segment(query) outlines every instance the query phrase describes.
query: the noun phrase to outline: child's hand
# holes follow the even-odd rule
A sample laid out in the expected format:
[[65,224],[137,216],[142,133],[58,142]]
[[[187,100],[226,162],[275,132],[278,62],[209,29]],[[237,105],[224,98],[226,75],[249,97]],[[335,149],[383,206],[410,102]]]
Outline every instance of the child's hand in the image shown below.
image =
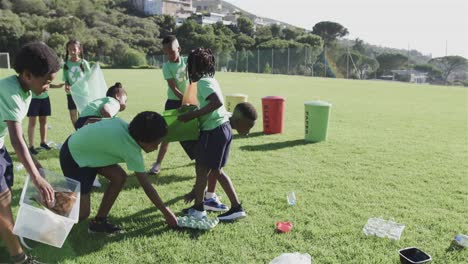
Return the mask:
[[41,197],[42,201],[50,207],[53,207],[55,203],[55,199],[54,191],[52,187],[44,178],[40,177],[32,181],[36,187],[41,195]]
[[171,210],[167,210],[164,215],[166,222],[170,228],[176,228],[178,225],[177,219],[176,217]]
[[195,118],[196,118],[195,111],[192,111],[185,113],[179,116],[178,115],[178,120],[183,122],[187,122]]
[[65,84],[65,90],[68,94],[70,91],[70,85],[69,84]]

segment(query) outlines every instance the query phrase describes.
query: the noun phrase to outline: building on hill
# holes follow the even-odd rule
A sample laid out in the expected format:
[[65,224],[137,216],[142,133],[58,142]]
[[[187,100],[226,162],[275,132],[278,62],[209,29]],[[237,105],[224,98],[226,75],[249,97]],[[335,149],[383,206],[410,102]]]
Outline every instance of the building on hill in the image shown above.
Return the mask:
[[192,7],[192,0],[130,0],[130,4],[136,9],[148,15],[163,15],[161,14],[175,16],[179,15],[183,16],[187,14],[191,14],[195,12],[196,9]]
[[223,13],[223,5],[221,0],[193,0],[193,5],[196,9],[197,12],[208,12]]

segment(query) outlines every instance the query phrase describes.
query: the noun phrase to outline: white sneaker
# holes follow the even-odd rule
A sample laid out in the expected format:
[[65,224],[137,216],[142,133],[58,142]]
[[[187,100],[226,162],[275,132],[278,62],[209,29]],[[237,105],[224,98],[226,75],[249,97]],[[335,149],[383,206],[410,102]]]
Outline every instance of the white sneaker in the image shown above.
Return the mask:
[[205,210],[201,211],[199,211],[193,208],[189,208],[188,210],[188,214],[187,215],[192,217],[196,219],[205,219],[207,218],[207,214]]
[[96,177],[93,183],[93,187],[100,188],[102,187],[102,185],[97,177]]

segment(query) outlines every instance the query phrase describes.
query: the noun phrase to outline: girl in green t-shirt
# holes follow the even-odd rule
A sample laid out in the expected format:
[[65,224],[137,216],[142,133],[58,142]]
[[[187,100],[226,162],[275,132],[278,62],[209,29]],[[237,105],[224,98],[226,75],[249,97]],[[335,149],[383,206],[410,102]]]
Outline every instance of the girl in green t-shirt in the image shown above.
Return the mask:
[[70,93],[71,86],[79,80],[84,77],[85,72],[90,72],[90,67],[88,62],[82,58],[80,56],[83,50],[82,46],[79,41],[73,39],[68,41],[66,45],[66,50],[65,63],[63,69],[63,80],[65,83],[65,90],[67,94],[67,100],[68,108],[70,113],[70,117],[73,127],[78,119],[78,113],[77,108]]

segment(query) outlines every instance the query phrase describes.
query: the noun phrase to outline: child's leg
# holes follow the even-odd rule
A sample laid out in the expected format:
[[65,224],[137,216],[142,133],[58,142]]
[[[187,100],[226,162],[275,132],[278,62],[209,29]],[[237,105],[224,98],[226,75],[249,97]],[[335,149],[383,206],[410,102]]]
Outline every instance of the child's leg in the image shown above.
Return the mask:
[[196,180],[194,188],[195,192],[195,205],[203,204],[205,188],[206,188],[207,181],[207,177],[210,172],[211,171],[207,168],[197,163],[196,166]]
[[39,116],[40,132],[41,143],[46,143],[47,131],[47,116]]
[[98,173],[104,176],[110,181],[109,185],[105,191],[102,200],[101,204],[96,215],[96,218],[104,218],[108,216],[109,212],[122,189],[127,178],[127,174],[119,165],[115,164],[110,166],[104,167],[98,169]]
[[70,115],[70,119],[72,123],[73,127],[76,122],[78,118],[78,113],[76,109],[72,109],[74,110],[69,110]]
[[81,194],[80,199],[80,205],[79,218],[79,222],[88,218],[90,214],[90,193],[85,193],[87,194]]
[[11,209],[11,193],[9,189],[7,189],[0,194],[0,234],[3,241],[5,241],[6,246],[11,257],[12,256],[16,256],[23,253],[23,251],[17,238],[13,233],[13,228],[14,224],[13,217]]
[[36,124],[36,116],[31,116],[29,117],[28,130],[28,137],[29,147],[32,148],[34,147],[34,132]]
[[216,170],[212,169],[210,172],[210,176],[213,177],[217,177],[217,178],[219,182],[229,199],[231,203],[231,207],[237,207],[240,203],[238,199],[238,197],[231,180],[229,176],[221,169],[220,170]]
[[207,192],[211,193],[215,193],[217,179],[216,174],[212,173],[211,172],[208,176]]

